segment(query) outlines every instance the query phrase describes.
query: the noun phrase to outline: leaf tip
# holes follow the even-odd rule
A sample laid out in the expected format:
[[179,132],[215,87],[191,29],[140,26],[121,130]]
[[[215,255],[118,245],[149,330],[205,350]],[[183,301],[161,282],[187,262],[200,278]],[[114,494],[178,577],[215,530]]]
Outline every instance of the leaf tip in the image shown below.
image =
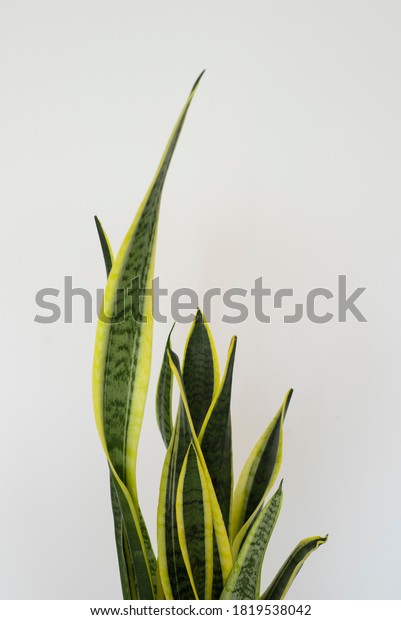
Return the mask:
[[284,399],[282,413],[283,411],[283,418],[285,418],[289,406],[292,398],[293,392],[293,388],[290,388],[287,392],[285,397]]
[[171,336],[176,324],[176,322],[174,322],[172,326],[168,335],[167,343],[167,347],[171,349]]
[[194,92],[198,85],[206,70],[205,68],[200,74],[196,80],[192,88],[191,92]]

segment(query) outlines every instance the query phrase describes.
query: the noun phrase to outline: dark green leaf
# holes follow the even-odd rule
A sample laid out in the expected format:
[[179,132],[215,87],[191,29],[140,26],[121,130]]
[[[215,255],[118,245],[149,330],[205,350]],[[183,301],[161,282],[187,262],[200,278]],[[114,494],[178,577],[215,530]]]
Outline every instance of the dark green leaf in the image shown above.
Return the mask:
[[281,484],[279,488],[258,516],[244,541],[239,554],[235,562],[230,576],[224,588],[221,598],[224,599],[247,600],[245,599],[255,600],[259,595],[260,576],[265,553],[280,511],[282,499]]
[[229,532],[231,512],[233,483],[232,444],[231,419],[230,410],[233,372],[237,339],[233,337],[230,346],[227,363],[220,390],[204,422],[199,438],[202,450],[221,510],[227,531]]
[[217,365],[217,359],[214,352],[209,329],[207,327],[203,316],[200,310],[198,310],[190,332],[186,347],[183,368],[183,380],[189,408],[191,415],[195,432],[199,434],[202,424],[212,402],[213,397],[218,386],[216,384],[216,376],[218,372]]
[[106,271],[107,277],[108,277],[112,267],[113,261],[113,256],[110,244],[106,234],[103,228],[99,219],[95,215],[95,222],[97,229],[101,245]]
[[301,541],[287,559],[270,585],[259,600],[280,600],[284,599],[290,587],[299,571],[310,554],[327,541],[327,536],[324,537],[316,536]]
[[157,386],[156,397],[156,410],[157,422],[164,442],[167,449],[170,442],[172,433],[172,399],[173,377],[169,362],[168,351],[171,347],[171,330],[167,340],[163,358],[162,365]]
[[[249,527],[249,523],[254,519],[255,513],[259,508],[276,480],[282,460],[282,447],[283,423],[293,391],[289,390],[279,410],[253,449],[242,470],[234,495],[233,520],[233,537],[241,531],[240,538],[243,538],[244,526]],[[237,540],[237,547],[241,541]]]
[[131,592],[131,587],[127,562],[131,559],[126,557],[125,542],[126,534],[117,493],[113,479],[112,474],[110,474],[110,488],[114,522],[115,536],[118,558],[121,583],[124,600],[132,600],[136,599],[135,593]]
[[195,596],[180,547],[176,513],[176,505],[178,480],[191,438],[191,434],[182,405],[179,410],[171,441],[170,441],[164,463],[161,480],[158,513],[158,533],[159,567],[161,582],[167,600],[195,599]]
[[[116,492],[115,496],[118,500],[126,534],[130,558],[134,577],[135,589],[138,599],[143,599],[152,600],[155,596],[154,586],[150,572],[146,549],[143,545],[143,538],[139,522],[135,524],[135,520],[127,498],[113,472],[111,472],[114,488]],[[127,583],[124,580],[124,589]],[[129,565],[127,569],[129,572]]]
[[192,444],[188,450],[179,479],[176,504],[179,541],[181,549],[194,590],[198,598],[203,600],[211,598],[213,574],[213,523],[211,506],[201,465]]

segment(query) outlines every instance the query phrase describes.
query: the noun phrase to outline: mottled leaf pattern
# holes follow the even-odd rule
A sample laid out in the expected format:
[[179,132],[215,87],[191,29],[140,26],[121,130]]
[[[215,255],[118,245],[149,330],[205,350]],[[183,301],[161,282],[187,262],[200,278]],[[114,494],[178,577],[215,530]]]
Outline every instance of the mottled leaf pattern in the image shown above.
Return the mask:
[[[110,485],[117,551],[124,599],[166,599],[170,600],[215,599],[255,600],[259,596],[261,569],[266,550],[280,511],[282,496],[281,486],[264,506],[265,500],[277,477],[282,458],[283,424],[292,392],[288,392],[279,411],[254,448],[244,466],[233,497],[232,445],[230,408],[236,337],[231,340],[224,376],[220,384],[217,355],[209,326],[198,309],[186,343],[182,374],[178,358],[171,348],[170,332],[166,346],[156,392],[156,419],[167,450],[162,472],[157,519],[158,557],[157,562],[139,504],[136,481],[137,451],[149,380],[153,324],[151,295],[142,295],[141,290],[151,288],[154,268],[157,227],[161,196],[168,169],[190,104],[200,78],[198,78],[174,128],[154,178],[114,261],[110,243],[99,219],[95,218],[108,278],[97,330],[93,371],[93,391],[96,422],[110,470]],[[300,542],[262,596],[260,600],[283,599],[307,557],[328,538],[314,537]],[[173,376],[178,383],[180,400],[174,426],[172,416]]]
[[186,346],[183,368],[183,380],[189,408],[191,415],[192,421],[196,434],[199,434],[202,424],[211,404],[219,384],[219,373],[217,357],[213,340],[210,330],[199,308],[195,319],[192,325]]
[[227,531],[229,532],[230,526],[233,479],[232,448],[231,415],[230,416],[231,393],[236,345],[237,340],[234,336],[231,342],[228,354],[227,364],[220,388],[204,421],[199,437],[200,444],[222,514]]
[[[172,133],[152,183],[123,242],[115,261],[113,263],[110,245],[99,221],[96,222],[103,251],[108,275],[102,310],[97,329],[93,370],[93,390],[95,414],[98,430],[110,467],[116,493],[114,501],[118,498],[134,575],[136,594],[140,599],[152,599],[156,594],[156,564],[147,531],[140,512],[136,484],[136,470],[137,450],[149,379],[153,325],[151,296],[139,296],[140,287],[150,289],[154,270],[155,246],[158,216],[162,190],[168,169],[190,104],[200,77],[194,86]],[[126,582],[123,591],[127,593]]]
[[238,538],[234,547],[237,554],[245,533],[249,527],[249,522],[253,520],[256,512],[260,507],[276,479],[280,468],[282,457],[283,421],[293,392],[289,390],[279,410],[253,449],[243,468],[234,494],[233,517],[233,526],[232,539]]
[[180,406],[172,437],[168,447],[163,467],[160,488],[157,522],[157,530],[159,557],[159,570],[162,587],[167,600],[196,599],[195,593],[184,560],[179,542],[176,509],[177,489],[179,477],[191,439],[191,434],[184,408]]
[[187,420],[191,435],[191,439],[204,474],[210,499],[212,509],[214,533],[215,534],[221,568],[224,582],[227,578],[232,568],[232,555],[227,530],[225,526],[221,511],[205,460],[192,421],[186,396],[178,357],[173,351],[169,351],[170,362],[172,370],[180,390],[182,404]]
[[166,176],[188,109],[196,88],[196,83],[173,131],[153,181],[126,236],[110,272],[104,296],[104,312],[98,324],[94,363],[94,392],[95,410],[103,428],[108,452],[118,475],[128,489],[137,505],[136,474],[137,449],[149,379],[153,323],[152,316],[152,297],[139,295],[141,287],[151,288],[154,266],[156,233],[161,194]]
[[[115,531],[115,536],[119,565],[123,597],[128,600],[137,599],[136,572],[129,542],[120,503],[118,490],[114,481],[115,477],[110,471],[110,486],[113,515]],[[137,511],[140,533],[137,538],[130,543],[133,548],[138,548],[138,552],[140,556],[146,551],[146,567],[152,583],[153,593],[156,593],[156,561],[147,529],[138,505]],[[107,236],[98,218],[95,215],[95,220],[101,244],[107,276],[110,273],[114,260],[111,246]],[[131,520],[131,514],[127,517]]]
[[168,351],[171,347],[171,333],[170,331],[166,345],[156,391],[156,414],[158,426],[166,447],[167,449],[170,442],[172,434],[172,401],[173,377],[168,356]]
[[[118,493],[112,472],[110,472],[110,485],[111,499],[115,531],[115,536],[118,559],[122,589],[124,599],[128,600],[137,599],[137,589],[135,583],[135,570],[134,563],[129,545]],[[95,215],[95,220],[101,244],[106,271],[107,277],[111,270],[114,258],[111,246],[107,236],[98,218]],[[155,558],[146,527],[139,509],[139,523],[144,546],[147,552],[148,565],[153,583],[153,591],[155,588],[155,576],[154,572],[155,562]],[[140,555],[144,552],[142,547],[139,551]],[[134,546],[135,542],[131,541]]]
[[267,546],[279,515],[282,499],[281,484],[279,488],[258,516],[249,533],[234,564],[232,571],[222,593],[221,599],[229,599],[244,600],[249,599],[254,600],[258,598],[259,594],[259,588],[262,565]]
[[213,570],[213,524],[212,511],[204,473],[194,448],[191,443],[184,461],[178,482],[176,506],[179,541],[185,564],[197,599],[207,600],[211,598],[212,592]]
[[[231,420],[230,406],[231,402],[231,393],[236,344],[236,338],[233,338],[230,345],[226,367],[220,387],[206,415],[199,435],[199,439],[204,457],[222,514],[228,535],[230,534],[233,482],[232,443]],[[223,579],[216,540],[214,540],[213,585],[213,599],[219,598],[223,585]]]

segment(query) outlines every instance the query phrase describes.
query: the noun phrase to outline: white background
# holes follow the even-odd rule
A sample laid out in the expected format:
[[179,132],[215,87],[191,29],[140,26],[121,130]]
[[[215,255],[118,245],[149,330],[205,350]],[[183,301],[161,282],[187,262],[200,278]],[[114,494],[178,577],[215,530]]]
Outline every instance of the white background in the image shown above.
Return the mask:
[[[0,0],[1,91],[0,122],[2,312],[0,470],[0,594],[1,598],[74,599],[111,599],[121,597],[109,498],[107,469],[94,424],[91,399],[91,368],[95,324],[84,324],[81,300],[75,299],[73,323],[35,324],[35,293],[46,286],[62,289],[64,275],[73,275],[74,284],[93,291],[104,284],[104,270],[92,216],[98,213],[116,250],[149,184],[171,129],[197,74],[207,70],[192,106],[167,180],[162,204],[156,272],[168,290],[187,285],[202,294],[207,288],[250,287],[259,275],[270,288],[293,287],[300,303],[311,288],[322,286],[336,291],[338,274],[347,274],[349,287],[367,286],[358,305],[369,321],[363,325],[350,316],[347,322],[284,324],[277,310],[270,325],[259,323],[252,314],[241,326],[221,323],[221,305],[214,306],[213,327],[223,364],[231,333],[239,337],[232,410],[236,472],[281,401],[287,387],[296,389],[286,423],[283,509],[268,554],[264,576],[265,584],[301,537],[329,532],[329,541],[309,559],[290,591],[291,599],[401,598],[399,560],[401,548],[400,448],[401,416],[398,392],[400,373],[400,152],[401,136],[400,37],[401,7],[398,1],[181,1],[155,2],[88,0],[52,1]],[[154,365],[140,450],[139,489],[146,519],[154,537],[158,483],[164,452],[154,418],[154,387],[169,325],[155,325]],[[186,326],[177,326],[174,344],[179,351],[185,338]],[[321,311],[336,307],[322,301]]]

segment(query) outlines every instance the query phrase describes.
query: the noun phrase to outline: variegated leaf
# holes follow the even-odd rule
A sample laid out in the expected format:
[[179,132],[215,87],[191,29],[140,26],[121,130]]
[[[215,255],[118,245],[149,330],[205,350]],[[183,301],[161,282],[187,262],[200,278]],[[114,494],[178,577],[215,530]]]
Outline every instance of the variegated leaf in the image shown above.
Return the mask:
[[229,532],[231,513],[233,478],[232,445],[231,417],[230,412],[232,381],[237,339],[234,337],[230,344],[225,372],[219,389],[204,420],[199,436],[199,441],[222,514],[227,531]]
[[110,489],[112,506],[114,523],[115,537],[118,558],[120,577],[123,595],[124,600],[133,600],[137,598],[133,581],[130,580],[130,563],[133,564],[127,547],[127,538],[118,496],[113,479],[112,474],[110,474]]
[[244,466],[234,493],[232,539],[234,540],[233,547],[234,557],[238,552],[244,537],[262,505],[265,498],[276,480],[280,468],[282,457],[283,423],[293,391],[289,389],[281,407],[253,449]]
[[280,484],[279,488],[258,516],[248,534],[235,561],[232,571],[221,596],[221,599],[250,600],[258,599],[259,593],[260,578],[263,561],[267,547],[280,512],[282,500],[282,489]]
[[169,351],[169,355],[171,367],[178,384],[181,396],[182,408],[185,413],[189,430],[191,435],[191,440],[193,444],[205,477],[210,499],[212,509],[214,533],[218,550],[218,556],[224,584],[232,568],[232,554],[227,531],[222,514],[205,460],[199,441],[194,428],[186,396],[178,358],[173,351]]
[[192,324],[185,349],[183,368],[183,381],[189,409],[196,434],[200,431],[203,422],[219,386],[219,371],[217,355],[211,331],[199,308]]
[[[232,381],[236,346],[236,338],[233,338],[230,345],[226,367],[220,387],[205,417],[199,436],[200,444],[221,511],[228,534],[230,536],[233,484],[231,414],[230,410]],[[214,541],[214,556],[213,599],[219,599],[223,586],[223,577],[219,560],[218,550],[216,541]]]
[[96,338],[93,371],[93,390],[95,414],[98,430],[112,473],[123,517],[132,558],[138,597],[151,599],[155,596],[155,583],[156,579],[154,558],[149,556],[147,533],[142,531],[136,484],[136,472],[137,450],[149,379],[153,325],[152,312],[152,301],[149,295],[140,295],[140,288],[150,289],[154,272],[155,246],[159,208],[164,181],[190,104],[198,84],[199,78],[194,86],[172,133],[152,183],[124,240],[110,271],[104,295],[103,310],[98,323]]
[[167,449],[171,439],[173,423],[172,422],[172,401],[173,377],[168,356],[168,349],[171,348],[171,330],[167,340],[157,386],[156,395],[156,414],[158,426],[166,447]]
[[306,560],[318,547],[326,542],[328,537],[315,536],[302,540],[287,559],[270,585],[260,598],[260,600],[280,600],[284,599],[292,583]]
[[191,434],[184,408],[180,406],[171,440],[168,447],[163,467],[160,486],[159,499],[157,515],[158,563],[161,584],[166,600],[196,599],[196,595],[186,566],[179,542],[176,510],[177,490],[179,477],[191,439]]
[[211,505],[205,477],[198,457],[191,442],[184,461],[178,483],[176,505],[178,536],[181,550],[190,580],[197,599],[208,600],[212,598],[213,567],[213,521]]

